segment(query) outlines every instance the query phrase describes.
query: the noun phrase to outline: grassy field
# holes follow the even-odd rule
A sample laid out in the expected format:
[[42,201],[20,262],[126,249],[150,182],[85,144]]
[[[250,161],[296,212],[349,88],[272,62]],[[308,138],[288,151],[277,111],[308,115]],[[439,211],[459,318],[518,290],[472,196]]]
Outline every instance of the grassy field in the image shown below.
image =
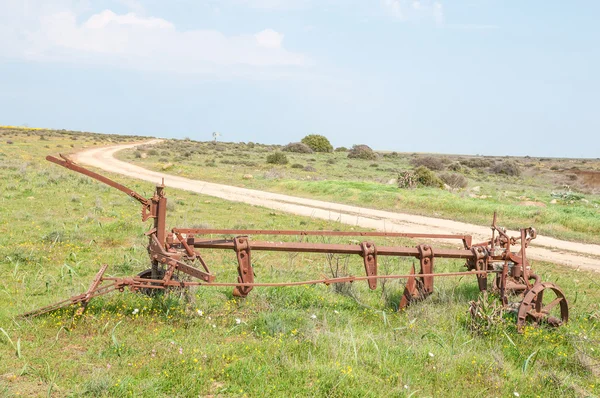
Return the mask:
[[[155,146],[121,152],[117,155],[127,161],[137,163],[147,168],[203,180],[362,206],[458,220],[488,226],[491,222],[491,216],[496,209],[504,226],[516,229],[534,225],[541,234],[578,242],[600,243],[600,160],[581,159],[503,158],[472,156],[436,155],[440,161],[438,175],[458,175],[468,185],[464,188],[446,189],[419,187],[415,189],[399,189],[396,180],[400,171],[413,169],[415,163],[428,156],[415,154],[383,153],[375,160],[349,159],[347,152],[322,153],[286,153],[289,163],[285,165],[266,164],[266,156],[281,147],[248,143],[222,143],[169,140]],[[511,176],[492,172],[493,167],[507,161],[517,165],[521,175]],[[586,172],[596,175],[598,179],[589,180]]]
[[[484,396],[559,397],[599,396],[600,386],[600,275],[542,263],[534,264],[542,279],[560,284],[570,301],[572,322],[558,329],[527,328],[523,334],[516,333],[512,314],[503,314],[498,324],[473,323],[467,313],[469,301],[479,299],[475,278],[437,279],[434,295],[400,313],[395,311],[404,283],[394,280],[371,292],[363,282],[338,288],[323,286],[254,289],[246,300],[234,299],[229,288],[204,288],[153,298],[126,292],[95,299],[82,317],[74,318],[69,310],[29,320],[17,318],[22,313],[84,291],[101,264],[110,263],[109,275],[128,276],[149,267],[143,234],[148,226],[140,223],[138,203],[117,191],[42,160],[47,155],[138,138],[13,129],[0,130],[0,378],[0,396],[235,396],[317,396],[480,397]],[[314,229],[348,230],[350,226],[289,215],[168,188],[170,226],[209,226],[217,228]],[[362,274],[362,260],[355,258],[255,253],[253,260],[258,281],[290,281],[332,275],[332,267],[342,274]],[[235,281],[236,265],[234,252],[203,252],[219,281]],[[382,272],[406,272],[412,263],[408,260],[380,260]],[[117,176],[110,176],[145,195],[152,195],[153,185]],[[231,184],[269,184],[266,177],[243,181],[232,170]],[[441,261],[435,265],[439,271],[463,270],[461,262]],[[389,239],[388,244],[414,245],[419,242]],[[278,189],[294,181],[288,178],[270,186]],[[207,168],[214,180],[223,166]],[[416,201],[420,190],[409,191]]]

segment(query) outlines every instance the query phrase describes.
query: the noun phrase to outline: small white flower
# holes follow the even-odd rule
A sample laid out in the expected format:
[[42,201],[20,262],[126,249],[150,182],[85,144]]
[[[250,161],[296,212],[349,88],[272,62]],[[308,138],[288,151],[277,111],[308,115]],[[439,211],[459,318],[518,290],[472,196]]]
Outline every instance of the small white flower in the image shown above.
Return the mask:
[[405,390],[406,389],[409,389],[409,386],[408,385],[404,385]]
[[235,321],[237,325],[241,324],[241,319],[238,318],[237,317]]
[[209,320],[213,319],[209,316],[208,319]]
[[335,310],[334,311],[335,314],[339,314],[339,311]]
[[216,328],[216,325],[214,324],[211,325],[213,326],[211,327]]
[[203,315],[203,311],[199,309],[197,309],[197,312],[198,316],[202,317]]
[[428,356],[429,354],[429,357],[433,358],[434,356],[435,355],[431,352],[429,352]]
[[139,310],[138,308],[135,308],[132,313],[132,315],[134,315],[138,314]]
[[521,395],[519,393],[515,391],[513,394],[515,397],[519,397]]
[[316,319],[318,317],[314,314],[313,314],[309,317],[312,319]]

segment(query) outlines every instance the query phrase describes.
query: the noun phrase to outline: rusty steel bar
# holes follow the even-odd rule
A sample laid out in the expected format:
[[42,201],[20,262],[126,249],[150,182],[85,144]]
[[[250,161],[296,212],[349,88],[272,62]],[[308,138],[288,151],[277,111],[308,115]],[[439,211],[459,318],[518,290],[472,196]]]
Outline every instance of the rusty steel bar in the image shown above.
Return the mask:
[[[289,242],[276,242],[252,241],[251,246],[252,250],[267,251],[281,251],[300,252],[323,253],[346,254],[354,254],[361,255],[363,251],[360,245],[335,244],[313,243]],[[420,254],[418,248],[406,247],[401,247],[379,246],[376,254],[386,256],[419,257]],[[198,248],[213,249],[234,249],[234,245],[233,240],[226,239],[218,240],[202,240],[194,239],[193,246]],[[442,258],[463,259],[471,259],[475,257],[471,250],[459,249],[436,249],[434,256]]]
[[123,185],[116,182],[99,174],[84,168],[76,164],[62,155],[60,155],[64,160],[59,159],[55,157],[49,155],[45,158],[47,160],[71,170],[75,171],[95,179],[103,183],[121,191],[134,198],[144,205],[148,205],[148,200],[136,192]]
[[471,237],[467,235],[439,234],[424,234],[408,233],[386,232],[358,231],[324,231],[310,230],[306,231],[292,230],[272,230],[218,229],[201,229],[179,228],[173,228],[172,232],[176,234],[199,234],[203,235],[207,234],[228,235],[278,235],[301,236],[343,236],[390,237],[414,238],[451,239],[464,240]]
[[[128,279],[137,282],[141,282],[156,285],[148,286],[144,285],[143,288],[147,287],[161,289],[165,286],[178,287],[190,286],[221,287],[235,287],[239,286],[248,287],[278,287],[295,286],[315,284],[330,284],[360,281],[375,279],[407,279],[413,276],[413,274],[401,274],[397,275],[356,276],[330,278],[291,282],[255,282],[251,283],[237,282],[181,282],[172,280],[168,281],[160,279],[150,279],[133,277]],[[460,272],[418,274],[419,277],[450,277],[498,273],[501,271],[464,271]],[[123,283],[126,279],[109,277],[103,280],[110,280]]]

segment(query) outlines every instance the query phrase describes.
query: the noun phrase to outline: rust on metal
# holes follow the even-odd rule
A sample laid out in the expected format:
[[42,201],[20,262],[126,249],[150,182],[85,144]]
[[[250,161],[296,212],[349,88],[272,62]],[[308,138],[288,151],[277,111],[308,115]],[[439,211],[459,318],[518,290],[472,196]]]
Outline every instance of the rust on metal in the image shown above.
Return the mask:
[[[147,199],[125,186],[78,165],[61,155],[62,160],[48,155],[47,160],[100,181],[123,192],[137,200],[142,206],[141,221],[153,219],[152,227],[146,233],[151,267],[135,276],[122,278],[104,276],[107,265],[101,267],[86,293],[24,314],[24,316],[35,316],[72,305],[79,305],[78,313],[82,313],[92,298],[114,291],[130,290],[149,294],[155,291],[194,286],[214,287],[221,286],[233,287],[235,296],[246,297],[254,287],[344,283],[366,280],[370,289],[376,289],[378,279],[406,279],[406,286],[397,308],[404,309],[414,301],[424,299],[434,292],[434,278],[472,275],[477,278],[479,291],[488,291],[488,277],[493,276],[492,290],[498,293],[503,304],[508,307],[510,295],[520,300],[517,316],[517,326],[520,330],[528,322],[558,326],[568,321],[568,304],[564,294],[556,284],[542,282],[532,270],[525,251],[537,234],[534,228],[521,229],[518,237],[509,237],[505,229],[498,226],[495,212],[491,227],[491,240],[473,244],[471,235],[372,232],[217,229],[203,228],[174,228],[168,231],[166,225],[167,203],[164,182],[157,186],[153,196]],[[256,282],[251,259],[251,251],[266,251],[358,255],[363,258],[366,276],[349,276],[290,282]],[[462,249],[433,248],[430,244],[420,244],[415,247],[393,246],[377,246],[369,240],[358,244],[341,244],[298,242],[272,242],[249,239],[254,235],[350,237],[395,237],[434,240],[456,239],[462,241]],[[231,250],[236,254],[238,269],[237,282],[215,282],[216,277],[200,254],[204,249]],[[420,268],[417,274],[414,263],[408,274],[378,275],[378,256],[409,257],[419,261]],[[464,259],[467,271],[434,273],[435,258]],[[179,272],[196,280],[178,280]]]
[[[364,263],[365,271],[368,277],[377,276],[377,250],[373,242],[362,242],[361,245],[362,251],[362,255]],[[377,278],[369,278],[368,281],[369,288],[374,291],[377,287]]]

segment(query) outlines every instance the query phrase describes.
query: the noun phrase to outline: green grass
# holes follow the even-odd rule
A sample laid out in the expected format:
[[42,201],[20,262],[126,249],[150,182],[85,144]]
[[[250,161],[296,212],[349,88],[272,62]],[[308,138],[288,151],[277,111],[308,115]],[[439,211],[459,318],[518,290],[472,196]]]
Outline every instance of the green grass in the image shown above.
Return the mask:
[[[139,164],[147,168],[197,179],[367,207],[450,219],[489,226],[493,212],[498,211],[502,225],[514,229],[535,226],[541,234],[568,240],[591,243],[600,243],[600,198],[597,187],[586,187],[579,179],[570,181],[572,167],[584,170],[600,170],[600,161],[563,159],[538,159],[520,158],[516,160],[524,172],[519,178],[491,174],[487,168],[480,169],[464,167],[462,173],[468,180],[468,189],[449,191],[432,188],[398,189],[393,181],[400,171],[411,168],[411,160],[417,155],[411,154],[386,155],[375,161],[348,159],[346,152],[305,154],[287,153],[289,164],[285,166],[274,166],[266,163],[266,154],[276,150],[275,146],[222,143],[217,144],[188,141],[168,140],[151,148],[123,151],[116,155],[122,159]],[[554,199],[552,192],[566,192],[570,190],[582,191],[581,200]],[[447,164],[474,157],[440,155]],[[316,172],[309,172],[292,167],[293,163],[315,167]],[[544,207],[526,206],[524,202],[536,202]],[[475,157],[493,162],[504,159]],[[247,174],[252,175],[253,179],[244,179]]]
[[[181,297],[178,293],[152,298],[128,292],[116,293],[93,300],[84,316],[75,319],[69,309],[30,320],[19,319],[16,315],[85,291],[101,263],[111,264],[107,274],[126,277],[149,267],[138,203],[117,191],[44,161],[44,155],[68,148],[73,151],[100,141],[94,135],[73,141],[70,136],[58,133],[41,142],[35,134],[13,133],[0,139],[0,327],[5,333],[0,332],[0,396],[196,396],[203,395],[240,396],[486,396],[557,397],[598,396],[600,291],[598,275],[537,262],[534,266],[544,281],[553,281],[563,288],[571,304],[571,323],[558,329],[530,328],[518,335],[511,317],[495,327],[475,333],[469,325],[468,302],[478,298],[475,278],[437,278],[435,294],[401,313],[395,311],[404,283],[393,280],[371,292],[363,282],[351,286],[352,295],[336,293],[335,288],[322,285],[284,288],[255,288],[245,300],[233,298],[230,288],[198,288]],[[170,204],[168,225],[279,229],[350,229],[340,224],[289,215],[167,188]],[[257,281],[287,281],[332,275],[325,257],[317,255],[287,255],[255,251],[253,258]],[[208,251],[202,252],[219,281],[235,281],[236,267],[234,252]],[[380,259],[381,272],[408,272],[412,260]],[[146,196],[154,190],[150,184],[111,176]],[[464,270],[460,261],[436,261],[437,271]],[[362,262],[358,256],[348,261],[349,274],[363,275]],[[415,241],[377,239],[376,243],[416,245]],[[361,189],[360,183],[344,189]]]

